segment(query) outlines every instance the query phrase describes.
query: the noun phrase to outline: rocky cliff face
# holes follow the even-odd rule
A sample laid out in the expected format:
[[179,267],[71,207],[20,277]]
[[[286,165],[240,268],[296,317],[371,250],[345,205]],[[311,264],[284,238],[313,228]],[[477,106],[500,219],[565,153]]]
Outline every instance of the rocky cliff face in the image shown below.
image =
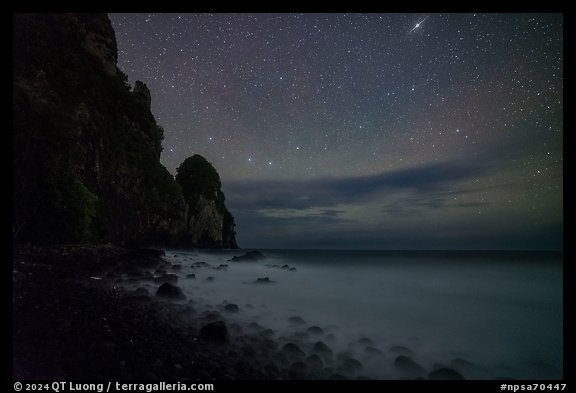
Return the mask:
[[[117,51],[114,32],[106,14],[14,14],[13,71],[14,75],[13,96],[13,214],[14,234],[17,241],[45,244],[84,242],[112,242],[124,245],[137,245],[180,242],[184,232],[188,233],[186,204],[180,187],[169,172],[159,163],[163,133],[150,111],[151,93],[143,82],[136,82],[133,90],[127,82],[127,77],[116,67]],[[200,209],[204,232],[212,243],[228,247],[235,241],[222,241],[223,220],[211,221],[206,209]],[[195,233],[190,239],[201,239]],[[193,242],[186,246],[199,246]]]
[[185,230],[180,240],[184,244],[194,244],[200,247],[211,248],[237,248],[235,239],[234,220],[232,216],[225,206],[224,195],[221,190],[220,178],[216,170],[206,159],[199,155],[195,155],[186,159],[177,170],[176,179],[182,190],[186,207],[185,218]]

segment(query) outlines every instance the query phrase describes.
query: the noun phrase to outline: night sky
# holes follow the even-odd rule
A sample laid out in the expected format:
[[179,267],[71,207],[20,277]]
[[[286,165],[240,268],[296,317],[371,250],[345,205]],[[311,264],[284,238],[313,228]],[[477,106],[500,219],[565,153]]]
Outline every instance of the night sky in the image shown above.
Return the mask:
[[245,248],[496,249],[563,249],[563,16],[550,14],[110,14],[118,43],[120,68],[128,75],[131,84],[140,79],[152,90],[152,112],[166,133],[161,161],[172,173],[184,159],[196,153],[205,156],[220,172],[227,205],[236,219],[238,244]]

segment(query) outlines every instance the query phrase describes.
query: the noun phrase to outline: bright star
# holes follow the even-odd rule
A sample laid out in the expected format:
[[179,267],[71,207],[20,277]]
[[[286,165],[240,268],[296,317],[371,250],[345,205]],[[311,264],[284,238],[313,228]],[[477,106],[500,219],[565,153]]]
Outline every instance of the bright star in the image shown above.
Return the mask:
[[411,29],[409,33],[411,33],[415,30],[419,28],[422,24],[429,16],[426,16],[424,19],[417,23],[416,24],[414,27],[414,28]]

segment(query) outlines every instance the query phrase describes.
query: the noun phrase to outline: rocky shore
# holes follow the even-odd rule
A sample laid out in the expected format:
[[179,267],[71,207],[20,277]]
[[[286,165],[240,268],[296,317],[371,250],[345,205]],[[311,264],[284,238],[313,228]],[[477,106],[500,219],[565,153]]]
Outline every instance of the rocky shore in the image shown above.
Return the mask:
[[142,272],[166,264],[154,250],[131,251],[109,246],[96,247],[65,247],[54,249],[27,248],[15,250],[13,261],[13,379],[157,379],[200,380],[229,379],[269,379],[287,377],[277,369],[255,358],[262,345],[274,346],[269,340],[239,336],[232,341],[227,339],[233,327],[220,322],[220,331],[206,326],[214,322],[214,316],[187,318],[194,312],[191,304],[176,304],[146,293],[130,293],[115,283],[121,273],[136,277]]
[[[354,345],[364,348],[362,362],[350,354],[339,352],[330,347],[329,337],[320,326],[307,326],[300,316],[291,317],[288,322],[302,331],[291,337],[280,336],[274,331],[253,321],[241,322],[237,317],[240,307],[230,303],[209,309],[199,299],[187,298],[178,285],[178,279],[195,280],[195,274],[183,274],[181,265],[168,262],[162,250],[130,250],[109,246],[65,246],[56,248],[18,248],[13,251],[13,379],[132,379],[193,381],[251,379],[370,379],[366,359],[374,366],[383,362],[395,369],[399,379],[464,379],[455,369],[439,366],[434,370],[426,370],[414,360],[410,348],[394,347],[392,359],[375,347],[369,338],[364,338]],[[201,261],[192,261],[194,269],[228,270],[227,263],[214,268]]]

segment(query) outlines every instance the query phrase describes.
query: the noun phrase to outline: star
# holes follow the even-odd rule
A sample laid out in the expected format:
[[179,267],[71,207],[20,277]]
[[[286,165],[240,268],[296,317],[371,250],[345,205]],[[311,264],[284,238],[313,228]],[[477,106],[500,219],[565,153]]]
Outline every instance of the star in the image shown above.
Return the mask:
[[416,24],[409,32],[410,33],[411,33],[420,27],[422,24],[429,16],[426,16],[424,19],[417,23]]

